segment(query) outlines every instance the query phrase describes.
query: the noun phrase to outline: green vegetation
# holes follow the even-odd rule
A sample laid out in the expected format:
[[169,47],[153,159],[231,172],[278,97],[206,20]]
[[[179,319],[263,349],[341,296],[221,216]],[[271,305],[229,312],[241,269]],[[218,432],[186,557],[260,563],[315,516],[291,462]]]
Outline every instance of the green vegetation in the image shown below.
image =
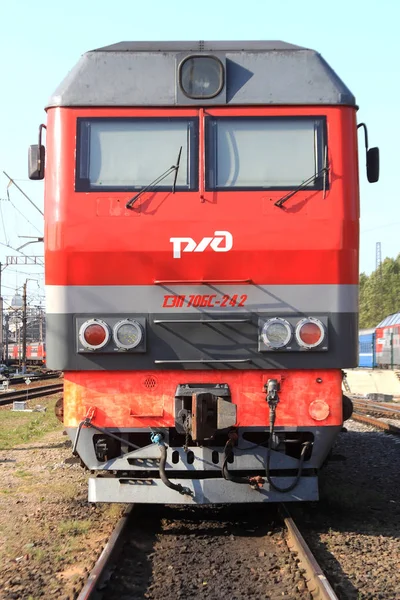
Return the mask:
[[87,520],[66,520],[59,523],[59,532],[63,535],[72,536],[76,536],[84,534],[88,532],[92,525],[91,521]]
[[55,400],[41,403],[47,405],[47,412],[33,412],[13,411],[8,409],[0,410],[0,450],[11,449],[17,445],[36,440],[40,438],[46,433],[62,429],[62,425],[55,416],[54,411]]
[[29,472],[22,469],[18,470],[18,468],[14,473],[15,476],[21,478],[28,478],[32,477],[32,473],[29,473]]
[[373,271],[369,277],[363,272],[360,276],[360,329],[377,327],[375,326],[387,316],[400,311],[400,253],[395,259],[391,258],[385,258],[380,269]]

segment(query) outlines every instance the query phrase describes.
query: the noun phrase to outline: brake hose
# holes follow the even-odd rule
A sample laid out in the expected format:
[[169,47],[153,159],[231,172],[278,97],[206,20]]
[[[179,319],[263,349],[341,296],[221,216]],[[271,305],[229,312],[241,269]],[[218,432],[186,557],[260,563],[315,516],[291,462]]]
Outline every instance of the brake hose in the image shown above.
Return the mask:
[[276,379],[271,379],[266,383],[267,395],[267,400],[270,410],[270,434],[268,442],[265,468],[266,478],[271,487],[276,491],[282,493],[286,493],[294,489],[297,485],[301,476],[306,452],[311,443],[308,441],[303,443],[299,463],[297,474],[292,484],[284,488],[280,487],[273,482],[270,475],[270,462],[276,414],[276,408],[279,401],[278,393],[278,383]]
[[254,490],[259,491],[262,487],[264,481],[260,475],[253,476],[241,477],[233,475],[228,468],[228,464],[229,458],[233,456],[233,447],[237,439],[237,433],[233,431],[229,433],[229,439],[225,445],[224,452],[225,456],[222,467],[222,474],[224,479],[231,482],[241,484],[246,484],[251,486]]
[[244,484],[250,484],[250,477],[240,477],[236,476],[229,472],[227,464],[230,457],[233,456],[233,442],[231,438],[230,438],[225,445],[224,452],[225,457],[223,462],[222,469],[222,474],[225,480],[231,481],[235,483]]
[[170,481],[167,476],[165,468],[166,464],[167,456],[167,449],[165,444],[158,442],[161,454],[159,465],[160,478],[165,485],[169,488],[178,492],[183,495],[193,496],[192,492],[189,488],[185,487],[180,484],[175,484]]

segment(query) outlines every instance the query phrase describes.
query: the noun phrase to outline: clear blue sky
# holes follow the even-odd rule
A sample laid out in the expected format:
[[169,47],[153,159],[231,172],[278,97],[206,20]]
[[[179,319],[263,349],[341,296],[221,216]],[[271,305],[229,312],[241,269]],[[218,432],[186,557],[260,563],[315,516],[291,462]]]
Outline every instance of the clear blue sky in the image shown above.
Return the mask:
[[[9,190],[11,200],[23,215],[19,214],[6,199],[7,180],[2,171],[12,176],[39,206],[43,207],[43,183],[27,182],[27,147],[37,140],[38,125],[46,120],[43,108],[54,89],[85,51],[124,40],[261,39],[281,40],[315,49],[321,53],[355,95],[360,108],[358,120],[368,123],[370,146],[379,145],[381,152],[381,178],[378,184],[368,184],[365,177],[364,154],[360,151],[361,207],[361,271],[371,272],[375,267],[375,247],[377,240],[382,242],[382,256],[396,256],[400,251],[400,198],[396,182],[399,171],[400,147],[400,128],[397,114],[400,91],[400,51],[399,36],[400,4],[399,0],[363,0],[323,2],[319,0],[283,0],[276,2],[265,0],[202,0],[198,3],[190,0],[117,0],[113,2],[102,0],[70,0],[66,2],[21,0],[17,2],[3,2],[0,9],[1,84],[0,205],[0,242],[17,247],[25,242],[18,235],[35,235],[43,231],[41,215],[12,186]],[[3,272],[3,295],[7,296],[29,276],[39,280],[42,288],[42,276],[39,268],[9,267]],[[0,261],[15,253],[0,244]],[[25,248],[26,253],[41,253],[42,244]],[[40,291],[34,281],[28,284],[33,295]]]

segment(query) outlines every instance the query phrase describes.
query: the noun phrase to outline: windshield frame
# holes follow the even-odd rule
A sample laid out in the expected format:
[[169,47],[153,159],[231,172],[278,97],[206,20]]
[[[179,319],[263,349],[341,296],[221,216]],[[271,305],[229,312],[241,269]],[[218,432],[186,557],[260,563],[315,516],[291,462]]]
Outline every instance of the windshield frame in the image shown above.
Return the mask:
[[[90,159],[88,135],[85,135],[84,128],[85,124],[93,122],[95,123],[106,122],[146,122],[160,123],[177,122],[185,122],[189,125],[187,130],[188,138],[188,142],[187,146],[188,154],[187,158],[189,181],[188,185],[176,185],[176,191],[183,191],[187,192],[198,191],[198,151],[199,121],[198,117],[190,116],[181,116],[177,117],[163,116],[158,117],[136,116],[103,116],[95,117],[90,116],[86,117],[77,117],[76,149],[75,192],[138,192],[144,187],[143,183],[134,184],[126,186],[116,185],[98,185],[91,183],[89,179],[82,176],[82,172],[83,168],[88,169]],[[169,159],[170,161],[165,167],[166,170],[176,162],[176,157],[180,147],[177,147],[176,152],[174,151]],[[171,191],[171,184],[165,185],[160,184],[152,192],[165,191]],[[86,167],[82,166],[86,160]]]
[[[295,184],[289,185],[285,185],[261,186],[257,185],[235,186],[219,186],[212,183],[215,176],[213,172],[213,166],[215,163],[217,151],[215,139],[212,129],[213,122],[226,120],[239,121],[312,121],[316,123],[314,139],[314,144],[315,170],[304,178],[304,181],[323,171],[326,162],[328,149],[327,128],[327,118],[323,115],[224,115],[219,114],[217,115],[208,115],[205,120],[205,190],[215,192],[224,191],[233,192],[240,191],[289,191],[296,190],[303,182],[301,181]],[[325,190],[329,189],[329,179],[322,174],[317,176],[312,184],[303,187],[302,190]]]

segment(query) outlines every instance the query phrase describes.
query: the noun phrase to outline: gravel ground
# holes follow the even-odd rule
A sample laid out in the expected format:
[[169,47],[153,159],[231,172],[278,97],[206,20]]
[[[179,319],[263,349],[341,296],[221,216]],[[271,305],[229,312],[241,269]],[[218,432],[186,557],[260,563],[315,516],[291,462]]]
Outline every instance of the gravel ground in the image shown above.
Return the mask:
[[322,473],[320,502],[296,507],[295,515],[297,523],[337,594],[341,600],[395,600],[400,598],[400,439],[375,430],[371,426],[349,420],[346,424],[347,432],[340,434],[334,450],[335,454],[346,458],[346,462],[330,462]]
[[89,505],[87,501],[87,474],[71,456],[71,444],[60,431],[55,431],[36,441],[17,446],[10,450],[0,450],[0,600],[35,600],[42,599],[73,600],[77,595],[99,555],[121,513],[121,505],[105,506]]
[[391,424],[400,429],[400,419],[397,419],[382,417],[381,420],[389,424]]
[[[311,598],[294,560],[288,553],[274,509],[270,505],[208,508],[143,506],[136,508],[131,536],[104,600],[164,599],[207,598],[211,600],[235,600],[292,598],[298,600]],[[94,507],[87,503],[87,475],[71,456],[70,444],[59,430],[46,435],[43,439],[0,452],[0,600],[37,600],[41,597],[74,600],[121,513],[120,505]],[[375,431],[369,426],[351,421],[346,424],[349,431],[339,436],[334,453],[346,456],[346,462],[331,462],[323,472],[320,503],[296,506],[296,521],[341,600],[400,600],[400,439]]]
[[156,507],[145,506],[134,508],[133,520],[129,536],[104,596],[104,600],[121,600],[158,599],[169,600],[206,598],[210,600],[304,599],[311,600],[296,560],[289,552],[276,516],[275,508],[271,506],[250,506],[242,505],[225,507]]

